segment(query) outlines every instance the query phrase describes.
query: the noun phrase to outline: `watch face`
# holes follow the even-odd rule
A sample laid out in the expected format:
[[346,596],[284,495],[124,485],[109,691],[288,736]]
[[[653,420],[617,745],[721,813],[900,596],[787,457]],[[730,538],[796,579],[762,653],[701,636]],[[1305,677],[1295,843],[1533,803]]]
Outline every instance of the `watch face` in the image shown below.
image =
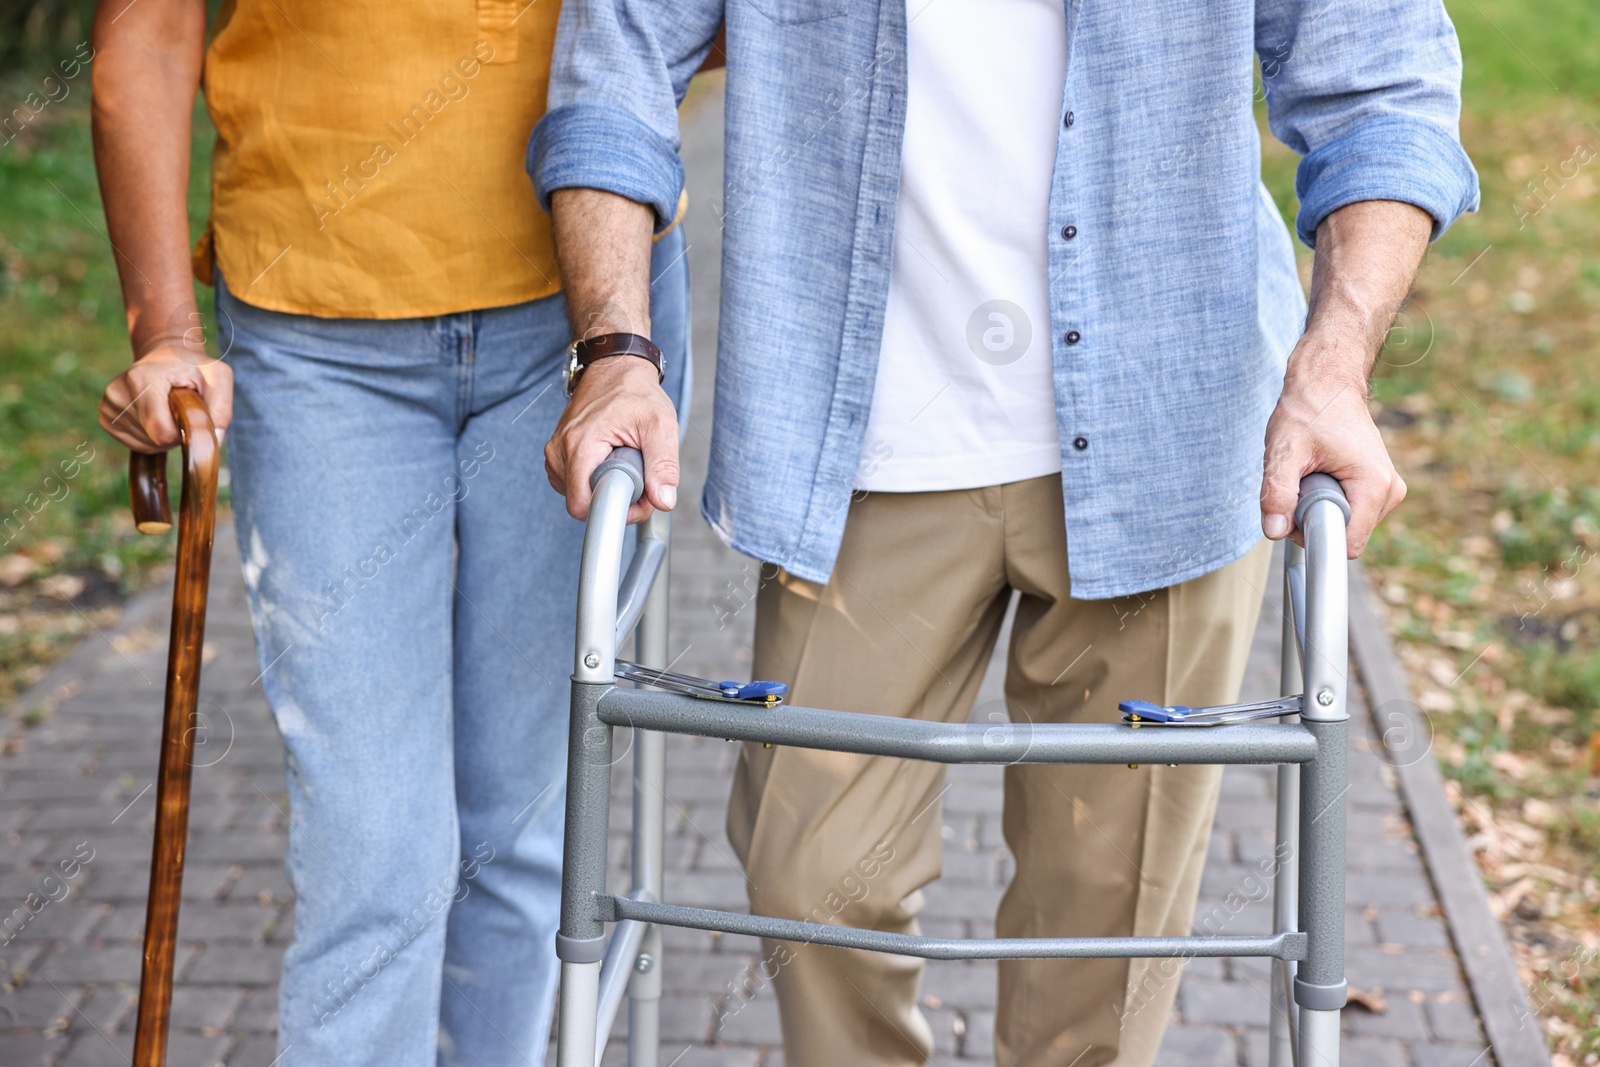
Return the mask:
[[565,395],[570,398],[576,386],[578,374],[580,369],[577,352],[577,342],[573,342],[567,348],[567,358],[563,366],[562,377]]

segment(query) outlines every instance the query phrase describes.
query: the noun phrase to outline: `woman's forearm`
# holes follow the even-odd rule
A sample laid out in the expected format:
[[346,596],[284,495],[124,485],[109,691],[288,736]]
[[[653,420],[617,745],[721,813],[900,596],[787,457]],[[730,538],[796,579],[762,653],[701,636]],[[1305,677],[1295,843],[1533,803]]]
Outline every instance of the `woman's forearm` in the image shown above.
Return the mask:
[[191,139],[191,117],[200,81],[205,43],[206,13],[204,0],[105,0],[97,10],[93,30],[94,49],[92,126],[97,170],[128,317],[130,336],[136,358],[166,343],[180,344],[196,310],[190,271],[187,201]]

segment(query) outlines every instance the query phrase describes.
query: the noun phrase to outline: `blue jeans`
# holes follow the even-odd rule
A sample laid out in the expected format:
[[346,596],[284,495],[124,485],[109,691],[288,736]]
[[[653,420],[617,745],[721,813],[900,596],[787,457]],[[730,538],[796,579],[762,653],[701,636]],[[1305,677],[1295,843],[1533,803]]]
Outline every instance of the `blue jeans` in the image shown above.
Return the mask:
[[[406,320],[321,319],[254,308],[216,281],[219,337],[235,375],[235,417],[228,435],[235,514],[265,691],[286,746],[290,828],[286,868],[296,895],[295,924],[279,991],[278,1067],[397,1067],[539,1065],[545,1055],[555,986],[567,716],[578,564],[583,530],[546,482],[542,451],[565,404],[560,373],[570,332],[561,295],[510,307]],[[681,231],[656,244],[652,291],[653,334],[667,358],[669,396],[681,396],[688,362],[688,286]]]

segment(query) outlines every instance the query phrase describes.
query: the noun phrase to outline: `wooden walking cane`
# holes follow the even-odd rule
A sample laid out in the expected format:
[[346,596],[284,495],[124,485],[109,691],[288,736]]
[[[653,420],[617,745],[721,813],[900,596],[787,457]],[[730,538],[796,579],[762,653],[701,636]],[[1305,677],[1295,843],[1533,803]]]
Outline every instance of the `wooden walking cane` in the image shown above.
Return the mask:
[[[189,803],[194,738],[215,514],[219,449],[207,407],[197,392],[174,388],[168,401],[179,428],[184,464],[163,722],[156,797],[156,814],[138,1015],[133,1058],[134,1067],[165,1067]],[[166,480],[166,454],[130,454],[130,492],[135,520],[140,533],[161,535],[172,528]]]

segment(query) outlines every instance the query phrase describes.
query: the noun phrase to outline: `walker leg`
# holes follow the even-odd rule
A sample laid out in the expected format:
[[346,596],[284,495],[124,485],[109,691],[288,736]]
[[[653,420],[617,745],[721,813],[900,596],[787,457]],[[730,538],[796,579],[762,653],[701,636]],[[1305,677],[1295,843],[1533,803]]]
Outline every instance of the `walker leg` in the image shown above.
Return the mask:
[[[1300,798],[1299,766],[1295,764],[1281,764],[1277,771],[1276,833],[1274,855],[1274,933],[1297,930],[1298,891],[1297,866],[1299,848],[1298,817]],[[1292,985],[1296,969],[1294,961],[1277,961],[1272,969],[1268,1067],[1293,1067],[1295,1060],[1293,1041],[1296,1008],[1292,999]],[[1303,683],[1294,620],[1296,616],[1288,568],[1303,559],[1303,549],[1288,541],[1282,583],[1282,640],[1280,660],[1280,695],[1287,696],[1300,692]],[[1295,721],[1290,716],[1282,721]]]
[[1340,1010],[1314,1010],[1302,1008],[1299,1012],[1299,1042],[1302,1067],[1339,1067]]
[[1344,958],[1346,756],[1348,739],[1348,579],[1343,515],[1331,502],[1312,505],[1302,521],[1306,539],[1305,623],[1303,669],[1305,700],[1302,723],[1318,740],[1317,756],[1302,767],[1299,833],[1299,921],[1307,939],[1307,954],[1292,984],[1294,1000],[1299,1007],[1298,1067],[1338,1067],[1340,1055],[1340,1012],[1347,999]]
[[661,935],[659,926],[651,926],[647,931],[641,947],[638,966],[648,967],[643,972],[636,968],[630,987],[628,1054],[630,1067],[658,1067],[660,1038],[660,1011],[662,986]]
[[596,898],[605,891],[605,838],[608,821],[611,750],[611,729],[599,722],[595,708],[606,686],[574,681],[568,764],[568,805],[565,833],[561,921],[556,944],[558,958],[562,959],[557,1067],[595,1067],[597,1045],[603,1045],[605,1036],[597,1032],[603,952],[606,946],[604,926],[596,916]]
[[[633,802],[632,890],[645,890],[660,900],[664,875],[665,800],[665,735],[636,729]],[[659,1057],[660,1001],[662,990],[662,937],[659,927],[651,926],[646,932],[635,962],[629,989],[628,1061],[631,1067],[657,1067]],[[668,665],[669,558],[663,561],[637,630],[638,659],[643,664],[663,668]],[[657,511],[641,526],[640,537],[654,537],[670,543],[670,515]]]
[[642,489],[642,475],[632,485],[602,464],[591,504],[591,520],[586,530],[580,575],[567,757],[567,794],[560,922],[556,940],[557,957],[562,960],[557,1067],[595,1067],[601,971],[606,942],[598,901],[606,891],[606,847],[613,731],[598,718],[598,702],[614,683],[616,604],[625,531],[622,520],[636,485]]
[[597,960],[592,962],[562,962],[561,969],[558,1029],[557,1067],[595,1067],[597,1042],[596,1023],[599,994],[601,962]]

